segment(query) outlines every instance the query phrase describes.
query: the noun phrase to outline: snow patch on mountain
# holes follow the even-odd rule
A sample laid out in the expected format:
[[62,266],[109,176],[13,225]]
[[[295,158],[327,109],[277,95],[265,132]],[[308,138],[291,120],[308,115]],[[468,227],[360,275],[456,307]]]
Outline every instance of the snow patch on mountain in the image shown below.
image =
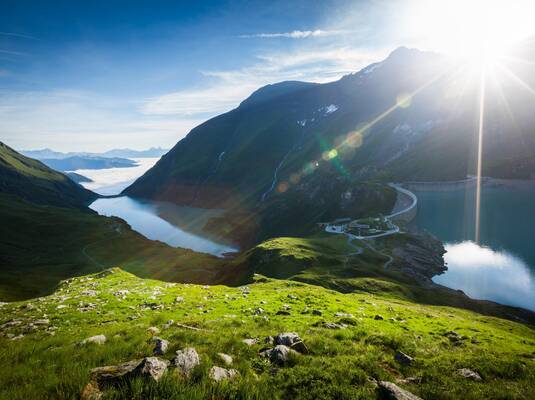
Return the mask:
[[330,104],[330,105],[322,107],[319,110],[318,108],[318,112],[325,114],[323,115],[325,116],[335,112],[339,109],[339,106],[338,106],[334,104]]

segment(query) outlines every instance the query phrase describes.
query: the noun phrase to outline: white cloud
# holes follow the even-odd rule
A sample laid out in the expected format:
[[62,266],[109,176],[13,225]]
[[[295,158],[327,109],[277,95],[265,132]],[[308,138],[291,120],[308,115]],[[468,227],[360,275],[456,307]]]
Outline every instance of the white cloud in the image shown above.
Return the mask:
[[325,82],[335,80],[348,73],[357,71],[365,66],[382,58],[387,53],[382,51],[371,52],[367,50],[347,47],[340,48],[318,48],[281,53],[262,54],[257,57],[257,63],[247,67],[231,70],[200,71],[211,83],[197,89],[180,90],[147,99],[141,108],[141,112],[148,115],[203,116],[212,116],[222,112],[228,111],[236,106],[256,89],[267,84],[288,80],[300,80],[314,82]]
[[296,30],[289,32],[268,33],[264,33],[250,34],[240,35],[241,38],[282,38],[301,39],[314,37],[327,36],[339,35],[347,33],[347,31],[337,31],[321,30],[307,30],[306,31]]

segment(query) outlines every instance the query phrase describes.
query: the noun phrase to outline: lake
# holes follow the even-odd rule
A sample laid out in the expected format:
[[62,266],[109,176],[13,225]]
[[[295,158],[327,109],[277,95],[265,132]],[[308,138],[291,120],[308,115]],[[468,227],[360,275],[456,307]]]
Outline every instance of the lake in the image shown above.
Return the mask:
[[[222,210],[208,210],[189,207],[183,207],[168,203],[162,202],[144,201],[123,196],[122,197],[97,199],[89,207],[102,215],[120,217],[129,223],[133,229],[152,240],[159,240],[171,246],[191,249],[198,252],[208,253],[220,257],[229,252],[234,252],[239,249],[228,241],[205,232],[203,228],[206,222],[211,218],[221,215]],[[140,158],[135,160],[139,166],[128,168],[115,168],[95,170],[79,170],[73,171],[93,180],[81,185],[102,195],[117,195],[156,163],[159,158]]]
[[482,187],[481,208],[480,244],[474,243],[475,225],[475,188],[470,188],[441,191],[414,191],[418,198],[418,213],[412,223],[426,230],[445,242],[446,253],[445,258],[448,268],[448,272],[432,279],[437,283],[456,289],[460,289],[473,298],[484,299],[535,310],[535,247],[533,243],[533,235],[535,231],[535,213],[533,209],[535,202],[535,187],[531,185],[506,185],[488,184]]

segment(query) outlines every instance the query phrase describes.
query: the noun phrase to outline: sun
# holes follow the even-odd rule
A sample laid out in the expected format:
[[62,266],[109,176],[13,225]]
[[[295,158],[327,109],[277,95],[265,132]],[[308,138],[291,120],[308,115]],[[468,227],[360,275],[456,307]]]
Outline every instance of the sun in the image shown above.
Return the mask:
[[535,34],[535,24],[531,21],[535,11],[535,1],[531,0],[410,0],[406,12],[404,20],[408,31],[419,47],[438,51],[468,61],[478,67],[487,69],[491,67],[507,55],[515,44],[523,39]]

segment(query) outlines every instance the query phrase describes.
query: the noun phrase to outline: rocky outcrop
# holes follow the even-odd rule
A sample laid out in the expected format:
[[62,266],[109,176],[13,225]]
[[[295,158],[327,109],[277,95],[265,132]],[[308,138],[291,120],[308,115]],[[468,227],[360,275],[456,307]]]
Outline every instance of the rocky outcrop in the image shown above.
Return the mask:
[[408,391],[401,388],[395,384],[391,382],[384,381],[380,381],[378,384],[378,389],[380,398],[384,400],[422,400],[421,398],[415,395]]

